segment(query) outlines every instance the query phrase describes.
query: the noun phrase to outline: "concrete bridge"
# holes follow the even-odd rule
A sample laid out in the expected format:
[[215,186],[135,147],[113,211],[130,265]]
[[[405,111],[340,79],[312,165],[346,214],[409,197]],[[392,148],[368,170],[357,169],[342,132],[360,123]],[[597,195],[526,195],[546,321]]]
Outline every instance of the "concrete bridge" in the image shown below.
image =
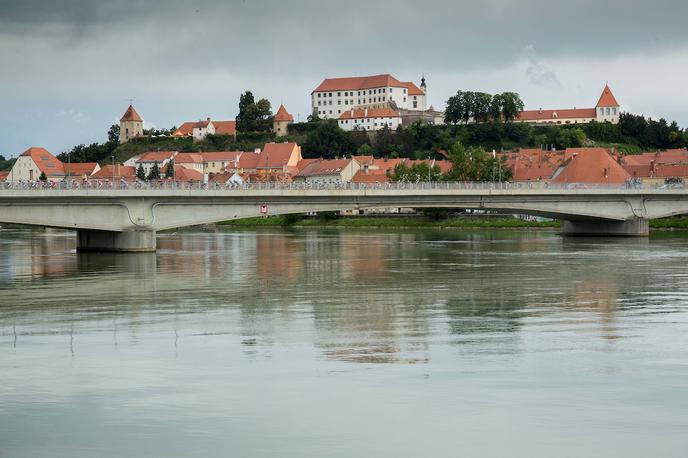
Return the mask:
[[576,235],[644,236],[649,233],[649,219],[688,214],[688,189],[626,189],[620,186],[593,186],[580,185],[557,188],[512,187],[506,184],[464,183],[398,183],[375,185],[354,184],[323,186],[261,183],[248,186],[198,186],[181,188],[177,184],[158,187],[103,189],[94,188],[64,189],[20,187],[0,188],[0,222],[73,229],[77,231],[77,246],[79,250],[104,251],[154,251],[156,247],[156,231],[255,216],[386,207],[437,207],[490,210],[549,217],[564,220],[564,234]]

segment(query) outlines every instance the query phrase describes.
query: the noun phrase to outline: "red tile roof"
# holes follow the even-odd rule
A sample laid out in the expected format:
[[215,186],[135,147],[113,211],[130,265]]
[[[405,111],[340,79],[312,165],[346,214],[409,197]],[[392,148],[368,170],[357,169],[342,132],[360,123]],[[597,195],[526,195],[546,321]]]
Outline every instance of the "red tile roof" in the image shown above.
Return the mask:
[[522,149],[519,151],[500,154],[507,158],[506,165],[513,171],[513,179],[518,182],[527,181],[549,180],[557,169],[561,166],[565,159],[563,151],[546,151],[539,149]]
[[212,121],[215,130],[215,135],[236,135],[236,121],[232,120],[226,121]]
[[349,119],[381,118],[386,118],[399,117],[400,113],[390,108],[370,108],[368,109],[356,109],[344,111],[339,118],[340,120]]
[[316,162],[323,159],[302,159],[297,163],[296,167],[298,172],[302,171],[304,168],[314,162]]
[[608,85],[605,85],[605,87],[596,106],[597,107],[618,107],[620,106],[610,89]]
[[563,169],[552,181],[556,183],[622,183],[630,177],[629,173],[609,154],[608,150],[601,148],[568,148],[565,153],[566,161]]
[[387,87],[407,87],[395,78],[388,74],[382,74],[373,76],[357,77],[329,78],[324,80],[313,92],[349,90],[354,90],[369,89]]
[[357,183],[384,183],[389,181],[389,179],[385,173],[372,173],[372,171],[367,172],[360,170],[352,177],[352,182]]
[[142,119],[133,107],[134,106],[130,105],[129,106],[122,117],[121,117],[120,121],[143,121]]
[[344,168],[351,163],[351,159],[332,159],[328,160],[317,160],[312,162],[297,174],[301,177],[312,176],[316,176],[339,175]]
[[220,135],[236,135],[236,121],[232,120],[228,121],[216,121],[211,119],[210,121],[206,120],[202,121],[186,122],[182,123],[172,134],[174,136],[191,136],[193,133],[193,129],[197,127],[206,127],[211,121],[215,129],[215,134]]
[[5,180],[9,174],[11,172],[9,171],[0,171],[0,182]]
[[[136,175],[136,168],[132,166],[126,166],[115,164],[114,171],[114,179],[120,179],[122,178],[127,179],[134,179]],[[93,174],[90,178],[97,179],[113,179],[113,165],[104,165],[100,170]]]
[[94,162],[90,162],[88,163],[63,163],[64,170],[66,175],[73,176],[91,176],[94,172],[97,167],[98,167],[98,163]]
[[136,162],[161,162],[171,158],[176,155],[176,151],[156,151],[152,152],[145,152],[138,158]]
[[256,169],[258,164],[259,158],[259,154],[254,152],[245,152],[240,155],[238,162],[237,168],[242,169]]
[[287,142],[284,143],[266,143],[258,159],[257,168],[281,168],[287,166],[290,161],[295,165],[301,160],[301,157],[297,143]]
[[[596,118],[596,112],[595,108],[583,108],[579,109],[575,108],[573,109],[549,110],[526,110],[519,113],[518,119],[522,121],[553,120],[551,121],[576,119],[587,118]],[[556,112],[556,117],[554,116]]]
[[240,155],[244,154],[239,151],[228,151],[226,152],[208,152],[198,153],[201,155],[204,162],[217,161],[237,161]]
[[294,120],[293,116],[287,111],[283,104],[281,104],[276,114],[275,115],[274,120],[280,122],[293,122]]
[[174,181],[203,181],[204,176],[201,172],[181,166],[174,165]]
[[31,147],[22,153],[20,156],[29,157],[32,159],[40,171],[45,173],[48,176],[64,175],[64,170],[63,163],[44,148],[40,147]]
[[204,162],[202,154],[197,153],[178,153],[174,158],[174,164],[187,163],[201,164]]
[[407,88],[408,92],[408,95],[425,95],[425,93],[417,86],[412,82],[403,82],[402,85]]

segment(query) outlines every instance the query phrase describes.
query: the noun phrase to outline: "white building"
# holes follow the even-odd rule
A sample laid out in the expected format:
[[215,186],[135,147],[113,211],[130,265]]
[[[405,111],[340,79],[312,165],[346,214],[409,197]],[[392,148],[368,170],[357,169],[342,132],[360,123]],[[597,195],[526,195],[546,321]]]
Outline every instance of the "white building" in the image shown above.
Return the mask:
[[313,184],[340,184],[350,182],[355,174],[359,171],[361,167],[359,161],[351,159],[310,160],[300,172],[293,178],[294,182],[299,182]]
[[402,118],[398,112],[390,108],[365,108],[363,109],[351,109],[343,112],[338,119],[338,124],[341,129],[346,131],[357,130],[379,130],[385,127],[394,130],[402,124]]
[[606,85],[598,101],[597,105],[593,108],[546,109],[530,110],[522,111],[514,121],[535,124],[554,124],[558,125],[579,124],[589,123],[593,121],[600,122],[609,122],[615,124],[619,122],[620,114],[620,106],[610,89],[608,85]]
[[425,111],[427,104],[426,85],[423,77],[420,88],[411,82],[401,82],[389,74],[361,77],[333,78],[325,79],[311,94],[313,115],[325,119],[339,119],[342,113],[353,108],[391,108],[397,110]]

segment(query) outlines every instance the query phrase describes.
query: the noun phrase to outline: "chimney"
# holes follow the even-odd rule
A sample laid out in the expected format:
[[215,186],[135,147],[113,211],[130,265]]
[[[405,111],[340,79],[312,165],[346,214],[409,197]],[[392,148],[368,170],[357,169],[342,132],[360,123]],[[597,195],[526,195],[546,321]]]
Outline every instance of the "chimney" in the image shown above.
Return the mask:
[[650,170],[653,176],[656,171],[656,164],[655,160],[651,160],[650,163]]
[[211,118],[209,117],[207,117],[207,122],[210,122],[211,120]]
[[540,106],[539,111],[539,113],[542,114],[543,110]]
[[259,148],[255,148],[254,153],[259,154],[261,153],[261,149]]
[[364,113],[364,117],[368,117],[368,110],[369,109],[365,108]]

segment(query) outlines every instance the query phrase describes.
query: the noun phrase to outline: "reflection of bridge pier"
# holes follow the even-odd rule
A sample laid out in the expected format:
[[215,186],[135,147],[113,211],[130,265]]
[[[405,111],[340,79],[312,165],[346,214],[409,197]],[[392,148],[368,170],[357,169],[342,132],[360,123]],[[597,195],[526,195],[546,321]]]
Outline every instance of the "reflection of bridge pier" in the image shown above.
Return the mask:
[[88,230],[77,229],[77,251],[82,252],[152,252],[156,251],[156,231],[152,230],[135,230],[118,232],[114,231]]
[[642,218],[636,218],[626,221],[588,220],[564,220],[563,234],[574,236],[649,236],[649,220]]

